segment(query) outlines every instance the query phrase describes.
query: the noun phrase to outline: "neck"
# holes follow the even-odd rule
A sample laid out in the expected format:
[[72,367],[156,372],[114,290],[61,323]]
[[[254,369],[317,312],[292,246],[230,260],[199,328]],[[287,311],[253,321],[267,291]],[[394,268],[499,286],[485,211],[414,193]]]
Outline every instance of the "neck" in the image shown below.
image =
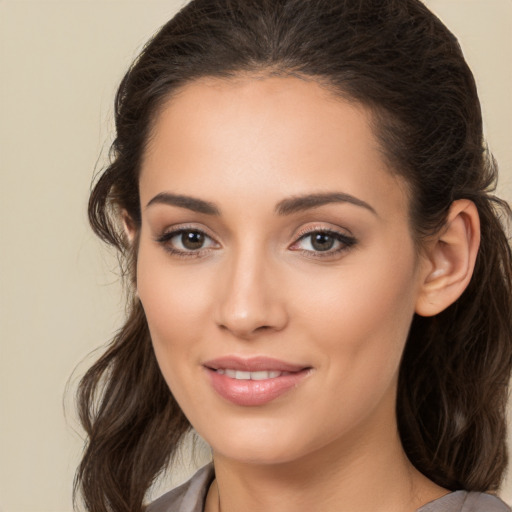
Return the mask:
[[228,459],[214,452],[216,479],[207,497],[206,512],[298,512],[316,510],[327,512],[339,512],[343,510],[354,512],[412,512],[426,503],[438,498],[447,493],[416,470],[409,461],[403,451],[396,427],[396,422],[393,417],[390,422],[369,422],[379,428],[358,428],[356,433],[341,440],[337,440],[296,460],[276,463],[258,464]]

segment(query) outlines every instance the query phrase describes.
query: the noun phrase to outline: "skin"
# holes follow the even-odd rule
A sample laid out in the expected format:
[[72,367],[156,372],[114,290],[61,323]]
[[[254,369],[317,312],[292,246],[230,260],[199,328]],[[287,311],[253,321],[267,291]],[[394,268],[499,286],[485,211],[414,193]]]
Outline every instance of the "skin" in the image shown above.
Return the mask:
[[[397,432],[395,402],[399,363],[413,315],[418,308],[433,307],[437,281],[456,267],[447,251],[428,257],[415,251],[408,215],[409,200],[404,183],[388,169],[370,126],[370,114],[363,107],[339,99],[315,82],[292,78],[242,77],[236,80],[204,79],[187,85],[169,100],[157,118],[141,169],[140,190],[142,210],[137,269],[137,287],[148,321],[158,363],[170,388],[192,425],[212,448],[217,478],[207,498],[206,511],[339,511],[341,502],[347,511],[411,511],[446,493],[414,469],[403,452]],[[264,405],[253,407],[238,406],[222,398],[212,387],[202,363],[224,355],[271,357],[312,368],[308,375],[295,388]],[[357,198],[280,215],[275,210],[277,204],[292,197],[334,192]],[[194,211],[184,205],[166,204],[153,198],[168,193],[197,198],[217,206],[218,215]],[[350,244],[335,242],[332,251],[317,251],[305,233],[314,230],[332,230],[352,240]],[[205,232],[204,247],[193,251],[182,245],[181,235],[167,235],[180,227]],[[459,214],[472,206],[463,205],[454,213],[456,232],[465,235],[471,215]],[[436,260],[445,265],[435,270]],[[182,250],[181,256],[168,251]]]

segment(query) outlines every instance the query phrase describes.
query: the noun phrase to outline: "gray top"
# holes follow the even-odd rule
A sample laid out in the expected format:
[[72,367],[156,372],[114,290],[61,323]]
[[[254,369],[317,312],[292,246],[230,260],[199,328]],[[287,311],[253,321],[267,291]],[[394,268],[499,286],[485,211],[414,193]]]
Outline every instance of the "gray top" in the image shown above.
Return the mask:
[[[148,507],[147,512],[203,512],[207,491],[214,478],[213,464],[209,464],[199,470],[189,481],[165,494],[155,501]],[[501,500],[493,495],[476,492],[456,491],[448,494],[421,507],[415,512],[512,512],[510,508]]]

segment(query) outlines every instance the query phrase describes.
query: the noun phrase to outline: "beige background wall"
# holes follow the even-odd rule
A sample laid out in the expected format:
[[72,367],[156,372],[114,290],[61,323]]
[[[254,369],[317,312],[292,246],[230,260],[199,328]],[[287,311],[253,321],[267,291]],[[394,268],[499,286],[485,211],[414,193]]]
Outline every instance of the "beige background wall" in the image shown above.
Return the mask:
[[[81,446],[70,398],[65,401],[70,410],[66,420],[63,411],[63,393],[73,368],[93,349],[112,336],[122,317],[114,258],[101,248],[88,229],[85,213],[90,180],[100,152],[104,155],[110,139],[111,104],[117,82],[143,42],[184,2],[179,1],[79,0],[55,1],[0,0],[0,512],[71,512],[71,483]],[[459,37],[479,83],[490,144],[502,165],[502,194],[512,201],[512,40],[512,0],[431,0],[427,1]],[[503,488],[503,496],[512,503],[512,477]]]

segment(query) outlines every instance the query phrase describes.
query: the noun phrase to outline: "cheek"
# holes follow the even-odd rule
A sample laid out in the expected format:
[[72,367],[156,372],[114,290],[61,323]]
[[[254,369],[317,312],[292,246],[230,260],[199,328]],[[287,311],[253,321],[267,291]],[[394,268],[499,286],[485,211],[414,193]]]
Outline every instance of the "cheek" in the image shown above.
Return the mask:
[[[385,386],[396,375],[414,311],[416,287],[413,249],[404,252],[404,248],[395,250],[389,249],[357,260],[357,264],[341,267],[335,275],[316,275],[317,279],[304,279],[302,285],[294,292],[301,310],[297,315],[300,330],[308,333],[308,337],[315,340],[325,356],[324,364],[330,368],[330,377],[333,381],[340,378],[352,380],[354,386],[363,388],[378,383]],[[316,286],[312,287],[310,282],[315,282]]]
[[192,273],[183,269],[180,265],[170,264],[168,255],[164,252],[141,245],[138,256],[137,271],[137,288],[147,319],[156,356],[162,372],[169,385],[171,384],[170,380],[174,374],[184,368],[183,362],[194,363],[192,347],[197,346],[197,342],[205,338],[205,331],[210,313],[212,290],[204,270],[198,269]]
[[390,247],[389,245],[382,250],[357,254],[346,264],[330,271],[319,269],[315,273],[302,276],[301,283],[294,292],[300,294],[298,299],[304,304],[303,309],[312,312],[308,316],[325,319],[317,322],[318,327],[332,328],[338,331],[342,338],[349,328],[363,331],[380,326],[385,331],[397,327],[413,316],[416,290],[414,256],[413,251]]

